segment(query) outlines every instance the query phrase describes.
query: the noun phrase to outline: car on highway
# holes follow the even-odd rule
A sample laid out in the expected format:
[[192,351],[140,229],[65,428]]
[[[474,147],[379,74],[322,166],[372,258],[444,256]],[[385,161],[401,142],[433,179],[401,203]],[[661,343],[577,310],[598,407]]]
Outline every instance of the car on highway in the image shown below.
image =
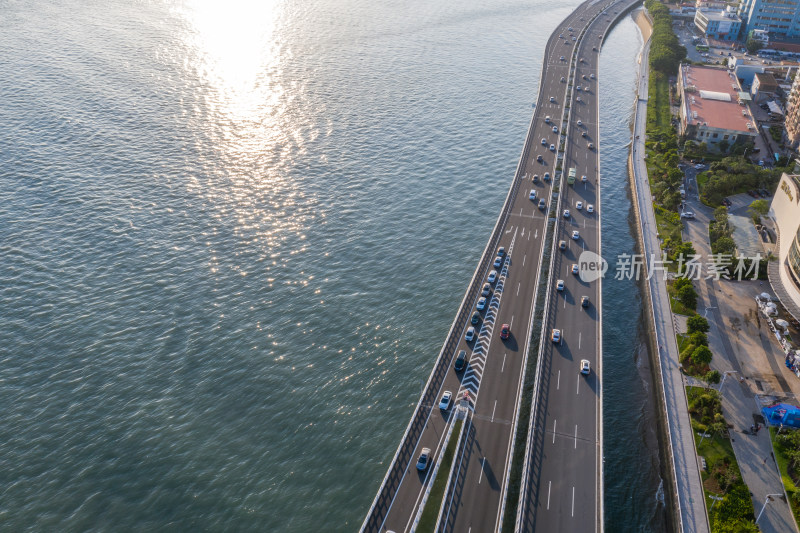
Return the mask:
[[694,213],[689,211],[685,211],[680,214],[680,217],[683,218],[689,219],[693,219],[695,218],[695,214]]
[[558,133],[558,130],[557,126],[554,125],[552,128],[553,133]]
[[552,342],[557,343],[559,343],[561,339],[561,331],[558,329],[554,328],[551,334],[551,338]]
[[450,406],[451,401],[452,397],[452,391],[445,391],[442,396],[439,405],[440,410],[447,411]]
[[582,56],[580,59],[579,57],[579,62],[581,63],[585,63],[585,60]]
[[431,451],[430,448],[423,447],[417,462],[416,465],[417,470],[421,472],[426,470],[429,464]]
[[502,260],[503,261],[501,256],[497,256],[493,264],[495,268],[499,268],[502,264]]
[[582,89],[583,88],[579,85],[577,85],[576,88],[577,91],[581,91]]
[[564,291],[565,284],[564,280],[560,279],[556,281],[556,287],[557,291]]
[[579,231],[577,230],[573,230],[571,236],[572,239],[574,240],[578,240],[579,238]]
[[588,148],[591,150],[595,149],[594,148],[594,144],[590,142],[588,144]]
[[564,209],[563,213],[563,217],[565,218],[569,218],[570,217],[570,213],[569,209]]
[[568,31],[571,32],[573,32],[574,31],[572,27],[568,27]]
[[481,317],[480,312],[476,311],[472,314],[471,319],[471,324],[476,325],[479,323]]
[[593,204],[588,204],[587,207],[587,211],[588,213],[592,213],[594,212],[594,208]]
[[566,78],[562,76],[561,78],[561,82],[563,83],[566,82]]
[[596,77],[594,73],[591,73],[590,76],[591,79],[595,79],[595,77]]
[[531,200],[536,200],[536,191],[537,190],[533,189],[530,191],[529,198]]
[[584,375],[588,375],[590,372],[590,363],[587,359],[582,359],[580,363],[580,373]]
[[501,329],[500,335],[501,339],[505,340],[509,338],[510,334],[510,328],[509,324],[502,324]]
[[538,205],[539,209],[543,209],[546,207],[546,203],[544,199],[540,199]]
[[577,201],[575,206],[577,210],[582,210],[583,206],[583,205],[582,201]]
[[561,61],[565,61],[565,57],[562,55],[560,58]]
[[571,268],[571,272],[576,275],[579,273],[579,268],[577,264],[572,264]]
[[577,96],[576,99],[577,102],[582,102],[582,100],[580,96]]
[[582,126],[583,124],[581,120],[578,120],[576,124],[578,125],[576,126]]
[[589,303],[589,297],[584,295],[584,296],[581,297],[581,306],[584,307],[588,307]]
[[504,247],[499,247],[497,252],[498,256],[502,257],[505,256],[505,252],[506,252]]
[[555,151],[555,147],[554,144],[551,144],[549,148],[549,149],[551,149],[549,150],[554,152]]
[[544,146],[548,145],[547,144],[547,140],[544,138],[541,139],[541,144]]
[[560,34],[559,33],[559,38],[563,39],[565,38],[563,34],[564,33]]
[[581,180],[583,182],[587,182],[588,179],[586,175],[582,175]]
[[584,74],[583,73],[582,78],[583,80],[587,80],[587,76]]
[[480,297],[477,302],[476,307],[479,311],[484,310],[486,306],[487,300],[485,297]]
[[565,240],[560,240],[559,243],[559,249],[563,251],[566,250],[567,247],[566,242]]
[[473,340],[475,336],[475,328],[471,325],[467,330],[465,334],[465,339],[468,343],[469,342]]
[[455,361],[454,370],[457,372],[461,371],[464,367],[466,363],[466,350],[460,350]]
[[497,274],[498,274],[496,270],[493,270],[489,272],[487,280],[489,283],[493,283],[495,282],[497,278]]
[[574,36],[572,36],[572,41],[576,41],[576,37]]
[[593,46],[592,50],[595,51],[597,51],[597,47],[595,46]]
[[549,172],[545,172],[543,176],[544,181],[550,181],[550,176]]
[[538,182],[539,178],[538,174],[533,174],[532,178],[532,182]]
[[537,155],[537,162],[542,163],[543,161],[543,156],[541,155]]
[[549,99],[550,103],[555,103],[556,101],[555,97],[551,96]]
[[545,117],[545,123],[549,124],[551,120],[550,116],[549,115]]
[[489,283],[485,283],[482,288],[481,295],[486,297],[487,295],[488,297],[491,292],[491,284]]
[[587,137],[587,133],[586,131],[582,131],[581,134],[581,136],[585,138]]

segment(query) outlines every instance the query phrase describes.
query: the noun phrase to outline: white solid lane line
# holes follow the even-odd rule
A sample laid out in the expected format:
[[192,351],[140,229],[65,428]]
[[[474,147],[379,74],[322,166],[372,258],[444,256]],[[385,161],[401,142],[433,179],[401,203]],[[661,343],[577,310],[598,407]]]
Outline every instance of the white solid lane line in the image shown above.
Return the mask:
[[576,450],[577,446],[577,423],[575,426],[574,447]]
[[578,347],[579,350],[581,348],[581,344],[582,334],[583,333],[579,332]]
[[576,395],[580,394],[579,393],[579,388],[581,380],[580,377],[577,381],[576,388]]
[[507,353],[504,353],[504,356],[502,365],[501,370],[501,374],[504,370],[504,366],[506,358]]
[[523,267],[525,266],[526,256],[527,255],[524,255],[523,260]]
[[520,285],[521,287],[521,282],[519,282],[518,285],[518,287],[516,295],[518,296],[519,295]]
[[482,479],[482,475],[484,470],[485,464],[485,455],[482,460],[481,470],[479,478],[478,484],[480,484]]
[[[495,400],[495,401],[491,418],[491,422],[493,422],[495,414],[497,404],[497,400]],[[577,431],[577,427],[576,425],[576,429]]]
[[557,380],[557,390],[561,389],[560,388],[560,370],[558,371]]
[[555,441],[556,429],[556,422],[557,422],[554,418],[553,440],[553,445]]
[[512,317],[511,321],[509,325],[509,328],[510,330],[513,326],[514,315],[512,315]]

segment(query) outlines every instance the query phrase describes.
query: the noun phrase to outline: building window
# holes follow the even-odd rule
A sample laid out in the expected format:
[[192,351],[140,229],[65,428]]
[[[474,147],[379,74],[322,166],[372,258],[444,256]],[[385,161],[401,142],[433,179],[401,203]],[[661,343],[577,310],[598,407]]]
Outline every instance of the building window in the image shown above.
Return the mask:
[[718,137],[718,133],[715,133],[711,136],[716,139]]
[[729,136],[730,135],[724,135],[723,140],[728,140]]

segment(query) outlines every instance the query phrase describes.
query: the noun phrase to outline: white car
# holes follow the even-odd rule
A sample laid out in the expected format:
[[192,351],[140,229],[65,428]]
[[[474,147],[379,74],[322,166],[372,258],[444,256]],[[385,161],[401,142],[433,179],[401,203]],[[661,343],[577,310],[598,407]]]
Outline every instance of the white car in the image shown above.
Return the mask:
[[704,165],[702,164],[697,164],[693,167],[698,170],[705,168],[704,167]]
[[556,101],[555,97],[551,96],[549,100],[551,103],[555,103]]
[[545,123],[549,124],[551,120],[550,117],[551,116],[546,116],[545,119]]
[[465,340],[469,342],[473,340],[475,335],[475,328],[471,325],[467,330],[465,336]]
[[588,204],[587,207],[587,211],[588,213],[592,213],[594,212],[594,208],[593,204]]
[[587,78],[587,77],[584,73],[582,76],[582,79],[586,80]]
[[565,209],[563,213],[563,217],[565,218],[569,218],[570,217],[570,213],[569,209]]
[[539,178],[538,174],[533,174],[532,178],[532,182],[538,182]]
[[485,297],[480,297],[476,305],[476,307],[479,311],[485,309],[487,300]]
[[577,123],[578,126],[582,126],[583,124],[581,120],[578,120]]
[[572,264],[571,269],[571,271],[572,273],[577,275],[579,272],[579,268],[577,264]]
[[580,363],[580,373],[584,375],[588,375],[590,372],[590,363],[587,359],[582,359]]
[[586,131],[582,131],[581,134],[581,136],[585,138],[587,137],[587,133]]
[[566,78],[562,76],[561,78],[561,82],[563,83],[566,82]]
[[579,231],[574,229],[571,236],[573,240],[578,240],[579,238]]
[[544,181],[548,181],[550,180],[550,176],[549,172],[545,172],[543,177]]
[[577,85],[576,88],[577,91],[581,91],[582,89],[583,88],[579,85]]
[[588,142],[588,148],[591,150],[595,149],[594,148],[594,144],[590,142],[589,144]]
[[489,283],[493,283],[495,282],[497,278],[497,274],[498,274],[496,270],[491,270],[487,278],[487,280]]
[[577,102],[582,102],[582,100],[580,96],[577,96],[576,99]]
[[429,465],[431,452],[430,448],[424,447],[421,451],[419,458],[416,464],[417,471],[425,471]]
[[551,144],[549,148],[549,149],[551,149],[549,150],[554,152],[555,151],[555,147],[554,144]]
[[558,133],[558,130],[557,126],[554,125],[552,128],[553,133]]
[[583,182],[587,182],[587,178],[588,179],[586,175],[582,175],[581,180]]
[[564,280],[559,279],[558,281],[557,279],[556,287],[557,291],[563,291],[565,286]]
[[551,341],[555,343],[559,343],[561,339],[561,331],[558,329],[553,328],[551,335]]
[[681,219],[682,218],[693,219],[695,218],[695,214],[693,212],[687,211],[680,214]]
[[544,138],[541,139],[541,144],[544,146],[548,145],[547,144],[547,140]]
[[576,201],[576,206],[575,206],[577,210],[582,210],[583,206],[582,201],[578,201],[577,203]]
[[565,61],[565,57],[562,55],[560,58],[561,61]]
[[536,190],[531,190],[529,195],[529,199],[532,200],[536,200]]
[[445,391],[442,396],[439,406],[440,410],[444,411],[448,410],[451,402],[452,396],[452,391]]
[[593,73],[591,73],[590,76],[591,79],[595,79],[595,74]]
[[495,268],[499,268],[502,264],[503,258],[502,260],[502,256],[497,256],[493,264]]

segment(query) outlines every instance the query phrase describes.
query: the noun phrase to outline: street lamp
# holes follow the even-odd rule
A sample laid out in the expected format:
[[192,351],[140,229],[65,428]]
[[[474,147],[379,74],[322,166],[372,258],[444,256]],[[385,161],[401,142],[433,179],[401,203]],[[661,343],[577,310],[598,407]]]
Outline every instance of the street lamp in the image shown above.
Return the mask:
[[719,388],[718,391],[721,396],[721,393],[725,380],[729,374],[738,373],[738,371],[734,371],[730,370],[732,371],[725,371],[723,374],[723,378]]
[[774,497],[783,497],[783,494],[768,494],[766,497],[765,501],[762,508],[757,517],[755,523],[757,524],[766,507],[768,502],[773,501]]

